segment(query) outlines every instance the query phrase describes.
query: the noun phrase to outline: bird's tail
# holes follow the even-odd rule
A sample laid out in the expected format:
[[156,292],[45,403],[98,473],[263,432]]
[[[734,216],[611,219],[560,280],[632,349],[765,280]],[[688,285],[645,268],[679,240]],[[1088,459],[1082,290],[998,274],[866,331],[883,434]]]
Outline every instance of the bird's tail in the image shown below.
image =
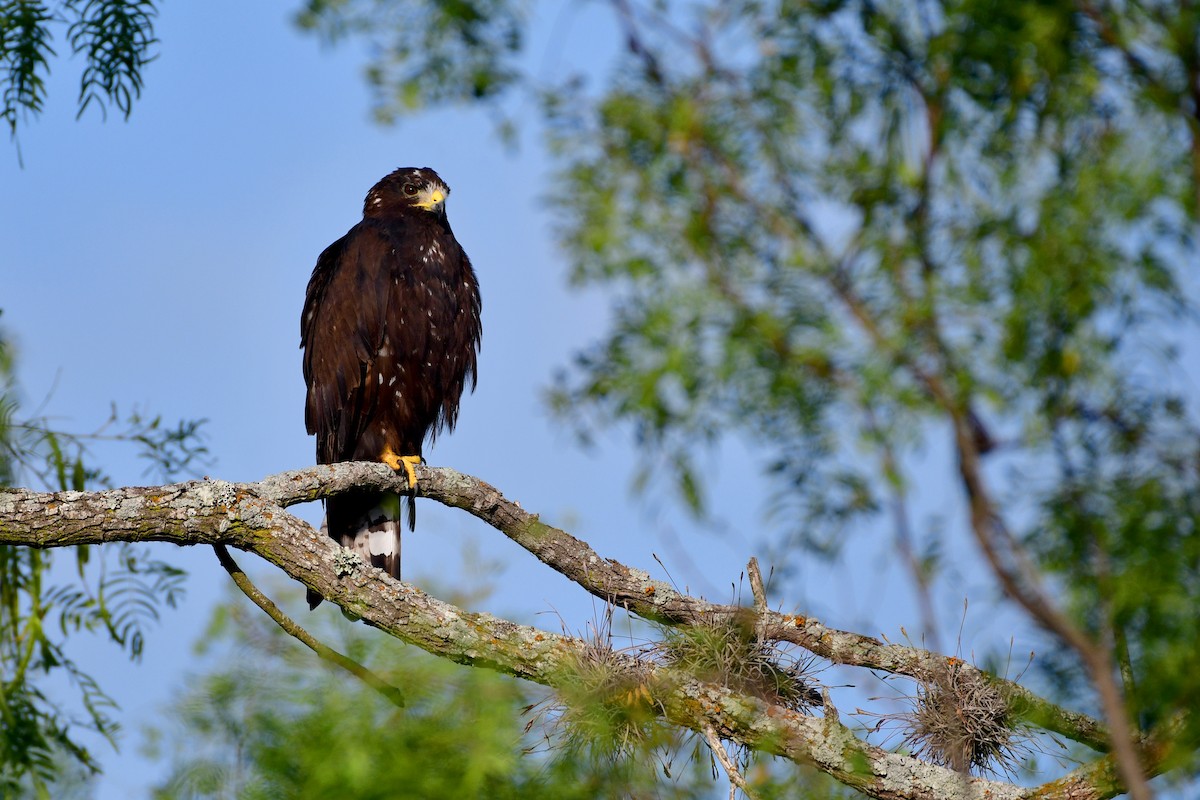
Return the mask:
[[[397,580],[401,579],[401,495],[392,493],[359,493],[351,492],[327,499],[326,517],[322,527],[333,539],[359,555],[372,566],[382,569]],[[322,596],[310,589],[306,595],[311,610],[321,602]],[[413,518],[411,499],[409,499],[409,521],[411,526]]]

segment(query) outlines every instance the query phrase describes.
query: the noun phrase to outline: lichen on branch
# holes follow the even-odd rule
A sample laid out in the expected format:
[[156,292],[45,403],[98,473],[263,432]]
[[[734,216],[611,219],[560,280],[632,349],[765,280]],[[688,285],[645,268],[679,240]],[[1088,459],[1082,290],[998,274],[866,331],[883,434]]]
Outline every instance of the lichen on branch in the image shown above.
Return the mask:
[[[319,466],[270,476],[254,484],[205,480],[153,487],[129,487],[105,491],[43,493],[20,489],[0,491],[0,544],[44,548],[120,541],[227,546],[258,555],[370,625],[454,662],[493,669],[555,688],[570,678],[595,648],[585,640],[458,608],[361,562],[342,560],[342,548],[285,509],[353,488],[403,490],[407,479],[380,464],[353,463]],[[1121,791],[1104,758],[1034,790],[969,775],[866,743],[843,724],[826,698],[823,718],[772,700],[770,694],[732,682],[722,685],[685,669],[689,659],[646,661],[633,654],[607,654],[608,667],[639,675],[651,696],[642,704],[669,723],[814,766],[872,797],[941,800],[964,798],[1107,798]],[[829,661],[931,681],[948,662],[944,656],[918,648],[889,644],[857,633],[829,628],[811,617],[715,604],[683,594],[645,572],[599,556],[588,544],[541,521],[483,481],[448,469],[419,467],[419,494],[476,516],[591,593],[651,621],[685,629],[712,630],[715,621],[733,625],[749,615],[755,618],[747,629],[766,642],[791,643]],[[1020,718],[1097,748],[1104,748],[1104,727],[1086,716],[1064,710],[1018,686],[959,662],[956,668],[991,685]]]

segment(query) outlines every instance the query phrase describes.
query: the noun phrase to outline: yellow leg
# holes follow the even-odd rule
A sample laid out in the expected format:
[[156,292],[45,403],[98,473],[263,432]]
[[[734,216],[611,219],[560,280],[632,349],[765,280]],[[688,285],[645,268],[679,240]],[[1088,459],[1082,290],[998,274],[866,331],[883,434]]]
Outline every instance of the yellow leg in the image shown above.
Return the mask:
[[422,462],[422,457],[417,455],[401,456],[394,453],[389,446],[380,456],[380,460],[398,473],[402,468],[407,476],[410,489],[415,489],[417,485],[417,479],[414,467]]

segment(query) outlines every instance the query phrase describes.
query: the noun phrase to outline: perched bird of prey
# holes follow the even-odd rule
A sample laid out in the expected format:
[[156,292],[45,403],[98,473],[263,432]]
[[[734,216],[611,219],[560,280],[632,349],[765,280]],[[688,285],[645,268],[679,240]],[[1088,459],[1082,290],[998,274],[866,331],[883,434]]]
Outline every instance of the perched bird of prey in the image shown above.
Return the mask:
[[[301,343],[307,394],[305,418],[308,432],[316,435],[316,462],[380,461],[407,473],[412,492],[417,487],[414,465],[420,463],[424,441],[455,426],[460,398],[468,380],[474,389],[481,336],[481,301],[476,277],[468,258],[452,232],[444,207],[449,188],[431,168],[401,168],[384,177],[366,194],[362,220],[321,253],[308,285],[301,321]],[[327,499],[325,524],[330,537],[396,578],[400,578],[400,495],[363,491],[347,492]],[[408,496],[408,526],[415,528],[415,503]],[[309,590],[309,606],[315,608],[322,598]]]

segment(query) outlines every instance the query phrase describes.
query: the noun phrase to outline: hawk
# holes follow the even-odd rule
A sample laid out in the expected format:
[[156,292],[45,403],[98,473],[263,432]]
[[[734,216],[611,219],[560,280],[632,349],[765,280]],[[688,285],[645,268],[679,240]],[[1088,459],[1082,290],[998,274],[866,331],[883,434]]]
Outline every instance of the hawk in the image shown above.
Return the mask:
[[[407,473],[410,489],[407,520],[410,531],[415,528],[415,464],[420,463],[424,442],[454,428],[464,387],[476,383],[476,360],[481,340],[481,301],[476,276],[446,217],[445,202],[451,189],[429,168],[401,168],[384,177],[366,194],[362,220],[320,254],[308,285],[301,320],[304,377],[307,385],[305,418],[308,434],[316,434],[316,460],[322,464],[359,460],[380,461]],[[327,499],[325,527],[330,537],[396,578],[400,577],[401,495],[360,490]],[[310,589],[307,600],[313,609],[322,598]]]

